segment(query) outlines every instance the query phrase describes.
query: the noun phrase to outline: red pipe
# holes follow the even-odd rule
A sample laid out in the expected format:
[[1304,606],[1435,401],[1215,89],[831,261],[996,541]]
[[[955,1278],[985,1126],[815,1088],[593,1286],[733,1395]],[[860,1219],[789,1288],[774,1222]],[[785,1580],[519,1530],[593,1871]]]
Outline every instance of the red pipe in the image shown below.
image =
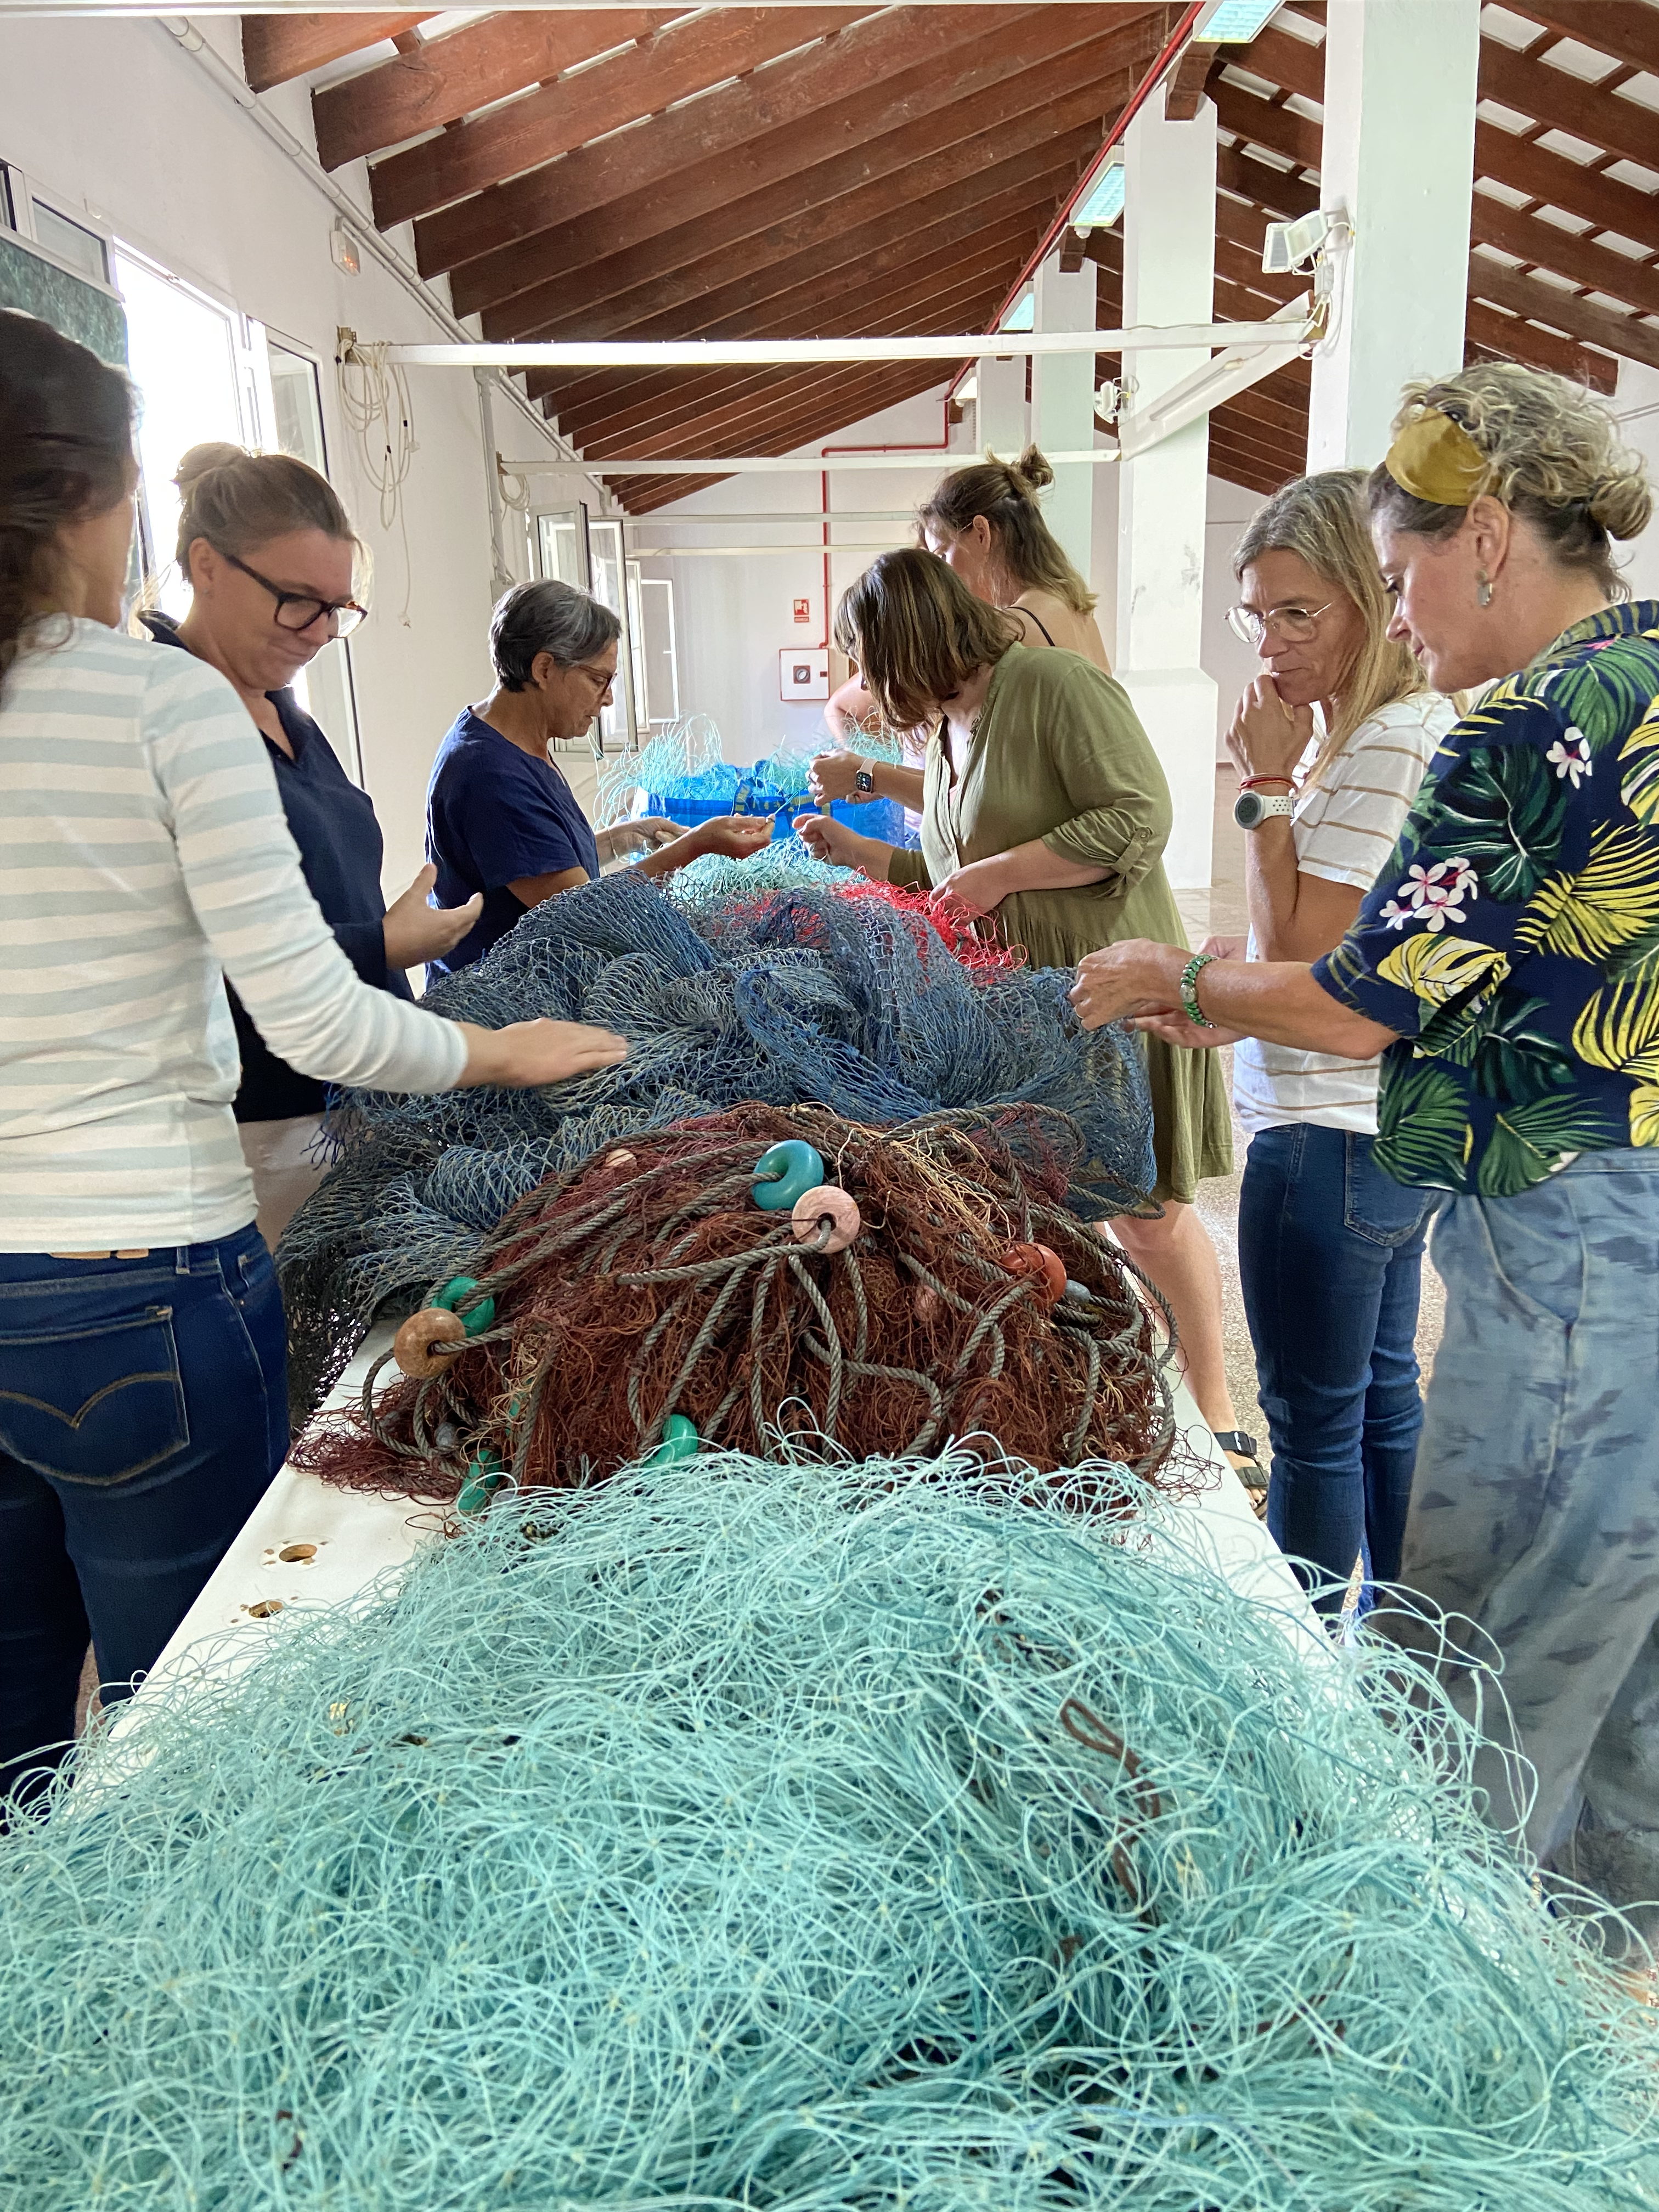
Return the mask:
[[[1073,210],[1085,197],[1129,125],[1176,58],[1201,10],[1202,0],[1190,0],[1176,27],[1118,118],[1099,151],[1031,254],[992,319],[988,335],[995,335],[1003,319],[1069,222]],[[966,363],[954,377],[947,394],[947,402],[969,370]]]

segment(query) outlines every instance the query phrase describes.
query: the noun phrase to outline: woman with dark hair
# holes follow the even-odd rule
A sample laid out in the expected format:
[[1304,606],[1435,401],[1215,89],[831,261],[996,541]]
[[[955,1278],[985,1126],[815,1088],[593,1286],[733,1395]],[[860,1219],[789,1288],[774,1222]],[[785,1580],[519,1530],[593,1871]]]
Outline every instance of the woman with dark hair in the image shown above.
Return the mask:
[[[1496,1748],[1475,1765],[1498,1825],[1524,1830],[1540,1859],[1622,1905],[1659,1896],[1659,1574],[1655,1571],[1655,1377],[1659,1361],[1659,602],[1628,603],[1610,548],[1648,526],[1652,493],[1604,407],[1559,379],[1513,364],[1476,363],[1437,383],[1409,386],[1389,453],[1369,481],[1373,537],[1395,610],[1392,628],[1441,692],[1495,684],[1441,743],[1395,846],[1343,940],[1322,959],[1208,963],[1173,945],[1124,941],[1082,962],[1073,995],[1087,1024],[1139,1015],[1172,1045],[1239,1036],[1382,1064],[1376,1161],[1398,1182],[1439,1194],[1431,1252],[1447,1286],[1447,1325],[1431,1376],[1400,1572],[1406,1587],[1475,1625],[1478,1647],[1502,1656],[1503,1686],[1536,1792]],[[1443,1663],[1453,1700],[1471,1717],[1480,1710],[1482,1680],[1455,1657]],[[1418,1642],[1431,1633],[1403,1620],[1394,1632]]]
[[[1111,666],[1094,613],[1097,599],[1047,525],[1036,495],[1054,482],[1052,465],[1034,445],[1011,465],[992,456],[945,476],[917,515],[920,543],[953,568],[974,596],[1004,611],[1015,626],[1017,641],[1028,646],[1073,650],[1108,675]],[[917,811],[921,805],[922,773],[909,765],[864,757],[855,751],[856,732],[875,708],[866,684],[855,678],[834,696],[825,721],[846,750],[820,757],[811,764],[811,789],[819,805],[886,798]]]
[[495,1032],[443,1020],[359,980],[307,888],[264,746],[236,690],[212,667],[118,631],[133,523],[132,391],[125,377],[33,317],[0,310],[0,769],[6,792],[0,886],[0,1786],[9,1793],[62,1757],[90,1633],[107,1702],[149,1667],[284,1457],[289,1437],[282,1304],[231,1109],[240,1072],[225,975],[276,1052],[316,1079],[420,1093],[477,1083],[540,1086],[623,1058],[623,1041],[596,1029],[539,1021]]
[[[1150,927],[1178,935],[1182,924],[1160,860],[1172,817],[1164,771],[1123,690],[1106,673],[1073,653],[1031,649],[1018,641],[1012,619],[973,595],[949,566],[919,549],[881,555],[842,597],[835,622],[837,641],[860,667],[884,716],[896,727],[927,727],[921,852],[908,852],[859,835],[829,816],[805,817],[797,828],[822,856],[882,880],[933,885],[998,918],[1009,942],[1024,946],[1033,966],[1073,967],[1087,951]],[[1199,1181],[1231,1171],[1231,1124],[1220,1072],[1152,1041],[1148,1048],[1159,1215],[1115,1220],[1112,1231],[1162,1292],[1174,1313],[1186,1376],[1201,1414],[1248,1475],[1254,1470],[1254,1445],[1237,1429],[1222,1356],[1219,1268],[1214,1249],[1190,1204]]]
[[489,639],[496,685],[483,705],[465,708],[440,744],[428,783],[427,848],[441,902],[483,902],[475,924],[451,951],[431,959],[429,975],[453,972],[475,961],[535,905],[597,878],[602,861],[645,845],[638,872],[659,878],[709,852],[744,858],[770,840],[770,819],[726,816],[686,831],[661,818],[637,818],[595,833],[550,752],[551,744],[583,736],[610,698],[617,671],[621,623],[611,610],[570,584],[550,579],[514,586],[495,607]]
[[[181,623],[150,610],[139,617],[158,641],[187,649],[227,678],[261,733],[307,887],[362,981],[409,1000],[405,970],[449,949],[477,919],[477,901],[446,913],[426,903],[434,873],[428,866],[388,909],[381,892],[382,837],[370,796],[349,779],[322,730],[294,697],[293,679],[333,638],[350,634],[367,613],[354,596],[361,550],[343,507],[325,478],[302,461],[283,453],[252,454],[229,444],[204,444],[185,455],[174,480],[182,498],[175,557],[192,600]],[[325,1088],[272,1053],[232,987],[228,992],[243,1072],[234,1107],[241,1145],[254,1177],[258,1227],[273,1250],[290,1216],[327,1171],[319,1145]]]

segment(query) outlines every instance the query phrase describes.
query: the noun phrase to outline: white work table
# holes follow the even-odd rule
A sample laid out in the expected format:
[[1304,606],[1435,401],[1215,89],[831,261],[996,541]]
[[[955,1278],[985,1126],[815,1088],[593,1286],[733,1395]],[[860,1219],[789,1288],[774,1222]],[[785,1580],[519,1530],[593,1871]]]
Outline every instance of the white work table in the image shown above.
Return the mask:
[[[170,1640],[131,1705],[137,1720],[149,1696],[198,1668],[222,1680],[251,1663],[283,1610],[352,1602],[387,1570],[396,1568],[441,1533],[443,1510],[333,1487],[289,1463],[279,1472]],[[1170,1533],[1213,1565],[1235,1588],[1282,1611],[1292,1629],[1306,1628],[1316,1648],[1329,1650],[1299,1586],[1205,1425],[1183,1384],[1176,1392],[1176,1420],[1189,1454],[1207,1469],[1194,1498],[1167,1509]],[[331,1407],[357,1401],[368,1367],[391,1344],[389,1328],[372,1334],[325,1403]]]

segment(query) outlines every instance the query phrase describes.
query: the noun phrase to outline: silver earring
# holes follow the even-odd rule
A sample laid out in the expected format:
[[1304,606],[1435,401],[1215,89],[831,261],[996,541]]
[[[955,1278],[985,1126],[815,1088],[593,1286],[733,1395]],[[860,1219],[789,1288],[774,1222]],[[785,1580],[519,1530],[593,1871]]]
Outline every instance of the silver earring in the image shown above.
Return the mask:
[[1492,599],[1492,590],[1491,581],[1484,568],[1477,569],[1477,586],[1476,595],[1478,605],[1484,609],[1489,607]]

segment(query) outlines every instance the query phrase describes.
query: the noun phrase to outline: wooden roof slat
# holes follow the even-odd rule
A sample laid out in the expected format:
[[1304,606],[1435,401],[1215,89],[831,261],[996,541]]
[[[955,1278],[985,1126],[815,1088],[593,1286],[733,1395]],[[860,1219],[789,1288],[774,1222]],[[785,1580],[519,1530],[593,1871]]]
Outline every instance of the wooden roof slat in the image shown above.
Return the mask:
[[1549,269],[1575,283],[1623,300],[1643,313],[1659,315],[1659,271],[1535,216],[1510,208],[1486,195],[1476,195],[1471,233],[1475,240],[1498,247],[1528,264]]
[[[519,176],[416,223],[416,243],[422,273],[431,275],[510,250],[556,225],[563,229],[623,198],[636,198],[653,187],[669,192],[710,164],[738,172],[759,143],[811,133],[823,116],[860,92],[876,106],[893,97],[889,86],[908,86],[933,51],[946,66],[933,72],[936,90],[946,97],[950,57],[955,50],[986,38],[986,16],[970,5],[937,9],[896,9],[862,20],[811,48],[636,130],[574,150],[558,163]],[[938,14],[937,49],[922,15]],[[1026,7],[1014,28],[1030,25],[1040,11]]]
[[663,9],[554,9],[499,13],[424,43],[418,54],[401,55],[343,82],[319,89],[313,95],[313,116],[319,161],[330,170],[453,122],[497,100],[554,78],[574,64],[652,32],[686,11],[683,6]]
[[[686,421],[672,436],[641,440],[629,447],[634,459],[679,459],[706,454],[708,444],[732,443],[738,452],[753,454],[783,452],[857,421],[899,398],[941,385],[938,364],[897,363],[804,372],[793,389],[782,389],[775,403],[744,416],[735,436],[728,426],[722,436],[715,412]],[[597,453],[584,457],[588,466],[606,474],[623,456]]]
[[1295,220],[1319,207],[1320,196],[1316,187],[1254,157],[1237,147],[1218,147],[1218,183],[1232,193],[1243,195],[1270,210],[1276,218]]
[[1659,73],[1659,15],[1642,0],[1595,0],[1588,6],[1583,0],[1508,0],[1514,10],[1564,37],[1567,37],[1636,68]]
[[369,177],[375,222],[385,230],[546,164],[596,138],[787,53],[869,13],[869,7],[722,8],[691,18],[573,76],[545,86],[373,165]]
[[1323,106],[1325,71],[1325,50],[1270,24],[1259,33],[1242,58],[1242,65],[1255,75],[1272,81],[1287,93],[1296,93]]
[[[963,102],[993,101],[997,85],[1037,65],[1056,69],[1073,48],[1088,48],[1093,8],[1025,10],[1012,27],[987,35],[981,9],[904,10],[846,31],[797,61],[786,62],[664,119],[648,132],[629,133],[572,155],[547,174],[544,201],[513,199],[505,212],[490,193],[416,225],[417,254],[451,270],[456,311],[463,314],[712,213],[732,200],[779,187],[829,160],[946,112],[960,132]],[[880,28],[890,67],[872,84],[869,46]],[[540,234],[501,242],[503,222],[538,223],[549,220]],[[1147,42],[1130,27],[1126,51],[1137,56]],[[913,13],[942,20],[917,27]]]
[[1659,331],[1586,299],[1546,284],[1477,253],[1471,256],[1471,294],[1531,319],[1543,322],[1589,345],[1659,368]]
[[415,13],[355,13],[306,15],[244,15],[241,19],[241,44],[244,75],[252,92],[261,93],[380,43],[431,19],[432,10]]
[[1297,161],[1300,167],[1317,173],[1322,156],[1322,126],[1287,107],[1273,104],[1238,86],[1218,81],[1211,90],[1221,127]]
[[1510,49],[1489,38],[1480,42],[1479,82],[1480,95],[1531,118],[1547,128],[1555,128],[1647,167],[1654,168],[1659,125],[1652,110],[1588,84],[1564,71]]
[[1482,301],[1471,297],[1466,307],[1466,337],[1486,351],[1503,358],[1512,358],[1586,384],[1607,395],[1616,391],[1619,365],[1613,357],[1534,326],[1511,315],[1505,315]]
[[1164,114],[1169,120],[1187,121],[1194,120],[1206,94],[1211,76],[1221,64],[1216,47],[1190,41],[1164,81]]
[[[1475,137],[1475,173],[1588,220],[1595,228],[1615,231],[1659,253],[1659,194],[1650,195],[1491,124],[1477,120]],[[1659,163],[1659,118],[1656,118],[1654,157]]]
[[684,226],[588,261],[483,313],[483,336],[493,340],[529,335],[588,334],[596,309],[615,302],[622,328],[696,300],[714,266],[756,269],[766,261],[830,246],[843,226],[902,213],[919,198],[954,187],[967,191],[979,173],[1075,131],[1093,131],[1095,151],[1104,121],[1133,91],[1144,62],[1137,56],[1097,76],[1075,57],[1083,82],[1056,94],[1047,70],[1028,71],[975,101],[975,118],[982,127],[964,134],[960,118],[947,109],[854,148],[773,190],[746,193]]

